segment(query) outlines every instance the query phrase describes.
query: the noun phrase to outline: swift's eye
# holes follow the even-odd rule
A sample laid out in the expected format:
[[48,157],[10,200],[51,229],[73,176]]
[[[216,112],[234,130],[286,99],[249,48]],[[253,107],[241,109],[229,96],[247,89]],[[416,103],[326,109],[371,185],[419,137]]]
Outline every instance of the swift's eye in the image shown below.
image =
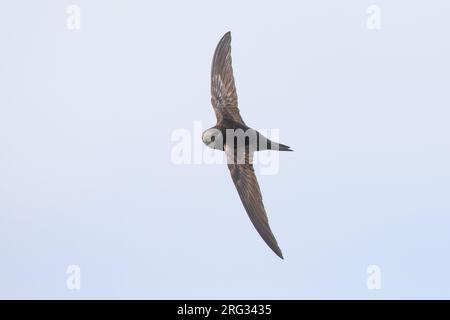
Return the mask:
[[215,136],[212,136],[211,139],[212,142],[216,141],[215,140]]

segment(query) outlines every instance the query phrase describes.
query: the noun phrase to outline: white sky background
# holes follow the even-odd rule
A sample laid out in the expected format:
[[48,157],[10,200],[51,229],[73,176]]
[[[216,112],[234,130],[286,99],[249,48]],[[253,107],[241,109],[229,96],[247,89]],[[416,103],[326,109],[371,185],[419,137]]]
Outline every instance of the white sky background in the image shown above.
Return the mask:
[[[2,1],[0,20],[0,298],[450,298],[449,256],[450,238],[450,89],[449,1],[443,1],[245,1],[153,1],[28,1]],[[275,256],[259,237],[243,209],[225,165],[174,165],[171,161],[171,133],[178,128],[192,129],[195,120],[202,120],[206,128],[216,124],[210,101],[210,63],[217,41],[231,29],[233,63],[242,117],[254,128],[280,128],[280,141],[292,147],[296,152],[280,154],[280,172],[273,176],[258,176],[271,225],[285,256],[284,262]],[[66,8],[70,3],[81,6],[81,31],[71,31],[66,28]],[[66,289],[66,267],[73,264],[81,266],[81,290]],[[377,4],[382,10],[381,29],[376,31],[366,28],[367,6]],[[368,290],[366,267],[375,264],[381,268],[381,290]]]

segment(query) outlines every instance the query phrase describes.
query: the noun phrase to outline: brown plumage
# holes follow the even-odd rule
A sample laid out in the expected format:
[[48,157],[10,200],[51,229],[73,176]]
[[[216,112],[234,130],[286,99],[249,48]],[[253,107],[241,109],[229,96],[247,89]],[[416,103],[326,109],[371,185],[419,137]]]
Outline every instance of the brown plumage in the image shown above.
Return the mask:
[[[231,33],[227,32],[222,38],[218,44],[213,57],[211,75],[211,101],[217,120],[217,124],[203,133],[203,142],[209,147],[225,151],[231,176],[247,214],[257,231],[266,243],[279,257],[284,257],[270,228],[267,215],[263,204],[261,192],[255,174],[252,162],[254,151],[265,150],[292,151],[288,146],[276,143],[271,141],[255,130],[245,124],[239,112],[237,94],[233,75],[231,55]],[[256,139],[249,138],[245,140],[245,148],[238,148],[237,144],[226,139],[228,129],[236,130],[240,129],[254,135]],[[217,131],[222,139],[218,141]]]

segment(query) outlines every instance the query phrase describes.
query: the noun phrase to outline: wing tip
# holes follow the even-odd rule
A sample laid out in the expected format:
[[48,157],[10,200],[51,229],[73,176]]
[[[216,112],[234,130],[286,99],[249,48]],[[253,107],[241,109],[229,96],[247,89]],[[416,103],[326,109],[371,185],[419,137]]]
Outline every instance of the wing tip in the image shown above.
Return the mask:
[[278,151],[293,151],[295,150],[291,149],[292,148],[286,145],[282,144],[279,143],[278,146]]
[[282,252],[280,248],[279,247],[275,249],[273,249],[273,250],[276,255],[281,259],[284,260],[284,257]]
[[227,31],[229,32],[226,32],[220,41],[219,41],[220,43],[225,41],[230,42],[231,42],[231,31]]
[[220,68],[220,66],[216,66],[216,59],[220,59],[219,60],[220,63],[224,63],[225,57],[226,56],[222,53],[229,51],[231,47],[231,31],[227,31],[224,35],[220,40],[218,43],[214,52],[212,64],[211,76],[212,75],[214,74],[214,69],[216,68]]

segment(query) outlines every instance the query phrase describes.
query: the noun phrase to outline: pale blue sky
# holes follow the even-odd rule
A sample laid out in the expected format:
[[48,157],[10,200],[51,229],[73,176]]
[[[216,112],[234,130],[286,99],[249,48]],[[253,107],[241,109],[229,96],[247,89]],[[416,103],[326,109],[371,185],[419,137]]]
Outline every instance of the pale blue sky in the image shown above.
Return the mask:
[[[95,1],[25,1],[2,2],[0,13],[0,298],[355,298],[450,298],[450,233],[450,45],[448,39],[450,2],[446,1],[228,1]],[[241,204],[225,165],[174,165],[171,161],[171,132],[182,127],[191,130],[196,119],[210,127],[216,121],[210,104],[209,87],[210,64],[214,48],[221,36],[231,29],[233,63],[241,111],[246,122],[255,128],[280,128],[280,141],[291,146],[296,152],[280,154],[280,173],[272,176],[258,176],[271,225],[285,256],[284,262],[275,256],[257,235]],[[81,31],[69,31],[66,26],[66,8],[70,3],[81,6]],[[81,266],[81,291],[71,291],[66,288],[66,267],[72,264]],[[366,29],[367,7],[375,3],[383,10],[380,31]],[[380,266],[382,290],[368,290],[366,267],[373,264]]]

